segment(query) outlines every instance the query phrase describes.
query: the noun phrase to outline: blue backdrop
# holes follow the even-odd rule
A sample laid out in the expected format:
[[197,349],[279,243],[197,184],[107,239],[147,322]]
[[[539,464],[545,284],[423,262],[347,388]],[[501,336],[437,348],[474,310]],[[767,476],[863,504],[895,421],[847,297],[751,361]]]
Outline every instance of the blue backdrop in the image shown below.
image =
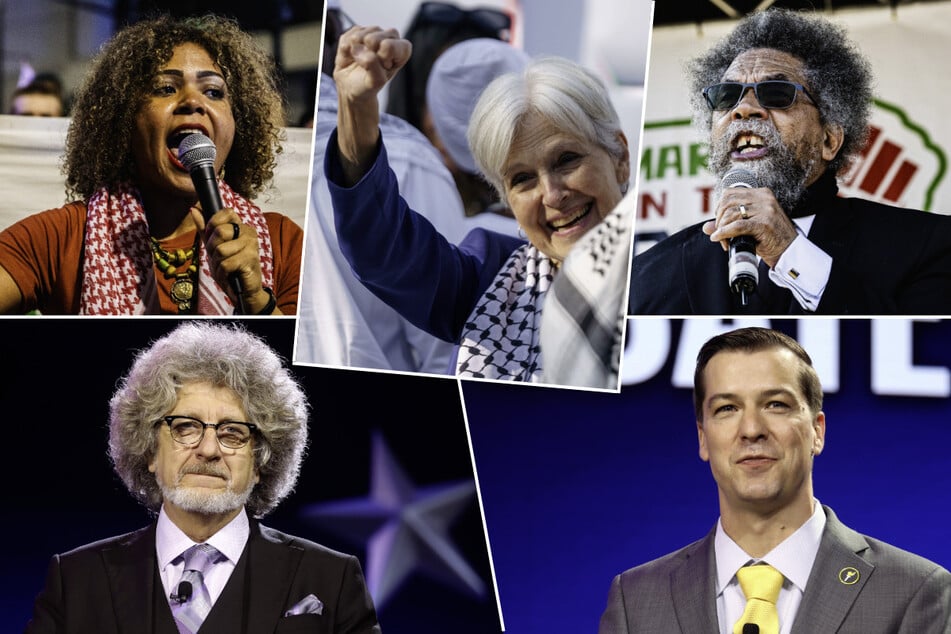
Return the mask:
[[[134,502],[112,471],[106,452],[108,402],[117,382],[131,364],[134,352],[179,324],[173,319],[34,319],[1,320],[0,387],[4,456],[0,464],[3,517],[0,539],[6,547],[0,571],[0,632],[22,632],[43,583],[50,555],[108,536],[144,527],[152,518]],[[472,493],[447,511],[447,541],[453,554],[483,583],[481,596],[458,584],[450,567],[430,555],[424,542],[406,530],[404,546],[389,565],[408,574],[378,609],[384,632],[482,634],[500,629],[480,513],[472,479],[471,459],[456,381],[315,368],[292,368],[311,399],[311,445],[296,491],[264,521],[267,525],[357,555],[367,570],[366,542],[342,538],[325,523],[317,524],[304,515],[308,509],[343,500],[367,498],[371,490],[371,439],[378,434],[415,492],[408,505],[426,498],[431,490],[462,481],[469,483]],[[247,326],[289,359],[294,333],[293,319],[248,320]],[[352,536],[380,524],[374,519],[349,518]],[[397,505],[375,516],[399,516],[403,508]]]
[[[692,378],[693,342],[705,340],[715,329],[727,327],[721,320],[675,322],[648,320],[629,323],[629,350],[642,350],[645,371],[632,356],[625,356],[625,375],[637,375],[637,383],[625,386],[619,395],[564,391],[533,387],[465,383],[463,389],[506,630],[513,633],[596,632],[611,578],[621,571],[660,556],[703,537],[718,518],[717,491],[707,464],[699,459],[690,390],[680,386],[686,365]],[[951,323],[896,321],[871,323],[861,320],[806,322],[774,320],[771,325],[792,335],[810,339],[805,348],[825,366],[824,383],[835,386],[826,396],[826,447],[816,461],[814,480],[817,499],[833,508],[841,520],[853,528],[951,567],[951,503],[951,458],[951,406],[948,399],[948,369],[951,364]],[[928,397],[895,395],[912,391],[931,393]]]

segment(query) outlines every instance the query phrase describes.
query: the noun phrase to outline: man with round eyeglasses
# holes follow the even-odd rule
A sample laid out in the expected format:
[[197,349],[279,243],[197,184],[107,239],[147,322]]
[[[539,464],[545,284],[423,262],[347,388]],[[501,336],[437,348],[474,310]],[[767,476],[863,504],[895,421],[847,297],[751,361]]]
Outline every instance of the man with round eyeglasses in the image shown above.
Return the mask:
[[[944,314],[951,312],[951,219],[945,215],[908,210],[839,195],[837,180],[866,145],[872,94],[869,64],[840,27],[820,16],[772,8],[743,18],[729,35],[691,63],[689,80],[695,123],[709,135],[708,167],[720,182],[714,190],[711,219],[679,231],[636,257],[632,268],[630,313],[638,314]],[[749,259],[735,258],[736,268],[731,270],[730,246],[738,240],[751,242]],[[736,273],[745,273],[748,281],[742,293],[732,284]]]
[[186,322],[139,354],[110,401],[109,452],[115,470],[131,494],[157,516],[152,525],[135,532],[87,545],[52,558],[45,587],[38,597],[27,633],[142,632],[166,633],[319,631],[373,634],[381,632],[358,559],[264,526],[257,520],[274,509],[294,487],[307,444],[308,399],[276,353],[262,340],[240,327],[203,322]]

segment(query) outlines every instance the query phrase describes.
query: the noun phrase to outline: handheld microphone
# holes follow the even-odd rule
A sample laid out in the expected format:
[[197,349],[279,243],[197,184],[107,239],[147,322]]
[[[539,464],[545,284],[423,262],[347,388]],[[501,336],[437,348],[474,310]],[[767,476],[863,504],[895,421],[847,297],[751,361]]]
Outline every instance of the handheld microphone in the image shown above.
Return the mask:
[[[218,186],[214,166],[216,155],[216,148],[213,141],[199,131],[186,136],[179,144],[178,157],[183,166],[188,170],[200,202],[204,218],[207,224],[212,215],[224,207]],[[243,298],[243,289],[239,275],[235,273],[228,277],[230,285],[237,298],[242,315],[247,313]]]
[[743,625],[742,634],[759,634],[760,630],[759,626],[755,624],[748,623]]
[[193,585],[188,581],[181,581],[176,592],[173,593],[170,598],[179,604],[187,602],[191,597],[193,593]]
[[214,165],[216,154],[216,147],[211,139],[198,131],[185,137],[180,143],[178,150],[178,157],[183,166],[188,170],[201,204],[204,218],[207,222],[213,214],[220,210],[224,205],[218,188]]
[[[741,306],[748,306],[749,296],[756,291],[758,280],[758,263],[756,255],[756,240],[751,236],[742,235],[729,239],[728,278],[732,293],[739,294]],[[759,184],[755,175],[747,169],[735,168],[727,172],[721,181],[723,188],[758,188]]]

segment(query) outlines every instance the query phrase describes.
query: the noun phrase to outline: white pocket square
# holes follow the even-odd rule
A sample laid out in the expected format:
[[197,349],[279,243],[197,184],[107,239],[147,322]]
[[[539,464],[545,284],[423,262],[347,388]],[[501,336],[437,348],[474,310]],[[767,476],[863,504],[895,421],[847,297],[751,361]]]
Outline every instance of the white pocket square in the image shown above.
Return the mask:
[[286,612],[284,616],[289,616],[305,614],[322,614],[323,604],[314,594],[308,594],[291,608]]

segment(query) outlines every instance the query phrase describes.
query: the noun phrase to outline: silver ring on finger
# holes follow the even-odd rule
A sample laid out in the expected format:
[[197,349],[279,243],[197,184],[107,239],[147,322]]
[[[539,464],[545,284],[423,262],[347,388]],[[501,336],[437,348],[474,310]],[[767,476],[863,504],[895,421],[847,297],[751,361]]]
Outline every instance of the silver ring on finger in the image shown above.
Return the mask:
[[738,208],[739,208],[740,214],[742,218],[742,219],[746,220],[750,217],[744,204],[740,204]]

